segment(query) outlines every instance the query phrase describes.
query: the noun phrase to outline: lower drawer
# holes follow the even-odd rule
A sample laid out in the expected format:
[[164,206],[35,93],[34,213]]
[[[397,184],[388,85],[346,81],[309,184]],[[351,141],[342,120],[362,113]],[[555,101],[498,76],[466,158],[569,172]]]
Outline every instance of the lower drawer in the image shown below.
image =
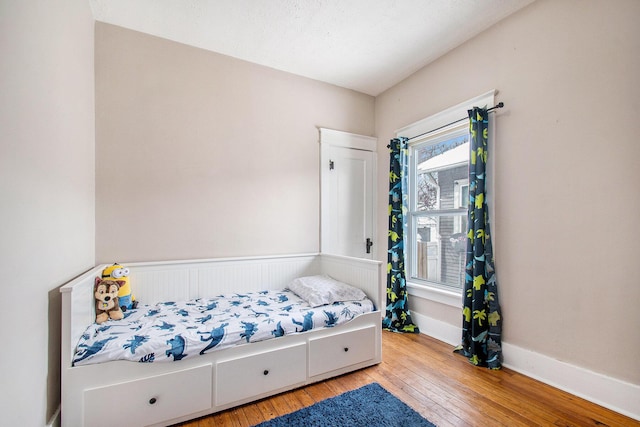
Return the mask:
[[254,354],[249,356],[220,362],[216,364],[216,405],[221,406],[282,388],[301,383],[306,380],[306,343],[299,344],[266,352]]
[[212,403],[212,365],[211,364],[157,376],[98,388],[84,390],[84,425],[92,427],[106,426],[110,427],[119,426],[142,426],[152,424],[209,409]]
[[376,326],[371,326],[363,328],[314,339],[309,339],[309,376],[311,377],[369,360],[374,359],[376,354]]

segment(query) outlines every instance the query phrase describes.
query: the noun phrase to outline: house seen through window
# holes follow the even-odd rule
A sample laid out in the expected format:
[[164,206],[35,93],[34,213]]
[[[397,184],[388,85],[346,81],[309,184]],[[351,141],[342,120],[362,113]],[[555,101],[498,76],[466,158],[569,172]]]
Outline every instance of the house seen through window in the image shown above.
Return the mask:
[[413,282],[425,284],[432,284],[454,290],[463,288],[464,282],[464,269],[466,248],[467,210],[469,199],[468,173],[470,146],[467,126],[463,125],[433,137],[421,140],[411,144],[410,151],[410,168],[409,229],[407,243],[409,247],[409,256],[408,271]]

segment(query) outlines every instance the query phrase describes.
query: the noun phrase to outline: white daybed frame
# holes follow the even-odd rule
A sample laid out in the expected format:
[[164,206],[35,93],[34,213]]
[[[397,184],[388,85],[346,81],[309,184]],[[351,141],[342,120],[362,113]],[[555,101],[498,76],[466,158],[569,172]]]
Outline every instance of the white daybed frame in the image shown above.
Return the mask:
[[93,290],[94,280],[106,265],[99,265],[62,287],[62,393],[61,414],[63,426],[116,426],[169,425],[219,411],[381,362],[381,309],[384,299],[381,262],[321,254],[240,258],[124,264],[130,269],[130,281],[136,299],[144,304],[208,297],[226,293],[257,291],[265,289],[282,289],[296,277],[325,273],[336,279],[360,287],[375,304],[378,311],[360,316],[344,325],[333,328],[324,328],[212,352],[193,359],[164,363],[138,363],[123,361],[73,367],[71,363],[78,338],[95,319]]

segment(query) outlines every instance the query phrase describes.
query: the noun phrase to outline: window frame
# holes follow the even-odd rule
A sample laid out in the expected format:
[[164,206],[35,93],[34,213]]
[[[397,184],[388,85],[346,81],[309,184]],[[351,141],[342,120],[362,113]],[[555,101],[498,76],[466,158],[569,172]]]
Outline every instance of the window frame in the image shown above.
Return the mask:
[[[455,195],[454,198],[454,208],[442,208],[440,202],[441,186],[438,187],[438,206],[432,210],[419,210],[415,204],[417,200],[417,172],[419,160],[415,154],[419,149],[468,135],[468,124],[463,121],[443,129],[435,135],[431,134],[417,138],[409,144],[409,208],[407,214],[407,219],[409,235],[405,240],[406,272],[407,280],[417,285],[427,286],[454,293],[461,294],[462,290],[441,282],[445,272],[437,270],[435,281],[418,278],[417,241],[414,237],[418,235],[418,217],[435,217],[440,225],[440,217],[452,217],[454,229],[457,221],[464,214],[459,207],[455,209]],[[438,248],[438,260],[445,256],[441,241]],[[456,188],[451,188],[453,196]],[[466,180],[468,185],[468,177]]]
[[[453,191],[454,195],[454,209],[465,208],[464,204],[464,200],[468,201],[467,202],[467,208],[468,206],[469,184],[468,178],[464,179],[459,179],[454,181],[454,187]],[[454,234],[459,233],[466,232],[466,230],[462,230],[462,223],[461,218],[456,218],[454,222]],[[463,199],[464,193],[462,190],[465,186],[467,188],[466,195],[467,197]]]
[[[461,126],[468,128],[468,121],[463,120],[458,123],[450,124],[455,121],[468,116],[468,110],[475,106],[492,107],[495,103],[496,90],[492,90],[483,94],[465,101],[419,121],[395,131],[397,137],[406,137],[412,139],[409,143],[410,148],[429,140],[435,143],[441,137],[440,141],[445,140],[451,135],[452,131],[458,131]],[[409,294],[432,301],[455,307],[460,307],[462,299],[462,290],[446,287],[433,282],[413,280],[408,269],[406,281]],[[414,233],[408,236],[411,240],[406,244],[408,250],[406,254],[408,260],[413,256],[412,251]],[[493,193],[492,181],[490,179],[487,183],[489,195]],[[409,197],[411,202],[415,196],[413,184],[411,185]],[[493,141],[493,127],[489,126],[490,135],[488,140]],[[493,211],[492,200],[488,197],[489,208]],[[410,162],[414,161],[412,157],[413,149],[410,149]],[[489,160],[488,169],[493,167],[491,160]],[[410,182],[416,178],[410,175]],[[408,226],[413,227],[411,220]]]

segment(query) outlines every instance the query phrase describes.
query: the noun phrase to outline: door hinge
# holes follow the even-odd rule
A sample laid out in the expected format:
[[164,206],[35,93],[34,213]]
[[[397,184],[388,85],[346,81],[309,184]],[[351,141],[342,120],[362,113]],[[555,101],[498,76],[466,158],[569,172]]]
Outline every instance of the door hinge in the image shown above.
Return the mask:
[[373,246],[373,242],[372,242],[371,238],[367,238],[366,241],[366,253],[369,254],[371,253],[371,246]]
[[329,160],[329,170],[333,170],[334,168],[334,162],[333,160]]

